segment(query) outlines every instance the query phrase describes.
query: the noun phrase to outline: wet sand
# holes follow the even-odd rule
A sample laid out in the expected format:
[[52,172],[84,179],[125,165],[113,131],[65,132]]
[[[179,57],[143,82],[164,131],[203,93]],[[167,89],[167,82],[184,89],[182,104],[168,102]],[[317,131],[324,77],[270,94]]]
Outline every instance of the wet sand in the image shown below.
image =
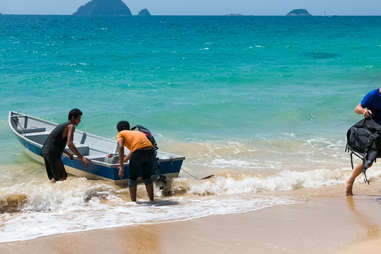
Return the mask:
[[371,240],[365,241],[351,245],[347,248],[343,250],[338,252],[337,254],[356,254],[360,253],[373,254],[379,254],[381,250],[381,239],[376,239],[378,240]]
[[187,221],[140,225],[55,235],[24,241],[5,243],[0,244],[0,253],[129,253],[255,253],[339,253],[343,254],[360,253],[379,253],[381,249],[381,235],[380,231],[381,223],[381,217],[379,212],[381,208],[381,184],[377,182],[369,186],[363,184],[357,185],[355,191],[358,195],[347,198],[343,196],[343,186],[336,186],[318,190],[306,189],[289,192],[278,193],[278,195],[298,197],[300,203],[293,205],[274,207],[242,214],[222,215],[213,216]]

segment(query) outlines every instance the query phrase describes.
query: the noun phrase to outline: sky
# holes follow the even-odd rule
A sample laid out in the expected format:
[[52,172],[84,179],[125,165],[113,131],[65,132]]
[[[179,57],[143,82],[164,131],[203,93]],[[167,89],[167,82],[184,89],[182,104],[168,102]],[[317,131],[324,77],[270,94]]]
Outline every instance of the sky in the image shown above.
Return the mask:
[[[122,0],[129,7],[133,14],[137,14],[141,9],[146,8],[154,15],[217,15],[234,14],[257,15],[284,15],[292,9],[299,8],[307,9],[311,14],[316,15],[381,15],[381,0],[283,0]],[[72,14],[80,6],[90,0],[0,0],[0,13],[7,14]]]

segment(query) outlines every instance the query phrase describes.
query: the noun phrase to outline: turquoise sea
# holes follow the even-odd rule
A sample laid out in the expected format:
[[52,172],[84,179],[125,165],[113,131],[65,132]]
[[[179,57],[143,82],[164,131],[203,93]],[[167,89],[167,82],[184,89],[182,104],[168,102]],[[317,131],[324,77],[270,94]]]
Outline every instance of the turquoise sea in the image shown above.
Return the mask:
[[[32,200],[41,200],[30,204],[35,213],[43,199],[34,186],[46,182],[44,166],[29,161],[9,129],[7,123],[8,111],[13,110],[56,122],[64,122],[71,107],[79,107],[84,113],[83,120],[78,128],[99,135],[112,138],[116,135],[115,125],[120,120],[128,120],[133,124],[141,124],[149,128],[157,139],[162,150],[185,155],[184,170],[198,177],[210,174],[219,175],[216,179],[199,184],[189,182],[191,178],[185,171],[176,186],[193,195],[205,196],[216,195],[237,195],[299,188],[320,187],[343,183],[350,172],[349,156],[344,153],[346,130],[361,117],[352,111],[367,92],[381,86],[381,17],[270,17],[176,16],[87,18],[67,16],[23,16],[1,15],[0,20],[0,181],[3,193],[22,191],[26,183]],[[73,179],[74,185],[64,186],[60,191],[70,189],[85,192],[95,186],[84,179]],[[271,204],[264,201],[249,207],[239,203],[235,212],[261,207]],[[85,228],[103,227],[98,221],[86,223]],[[62,199],[62,203],[69,202],[63,193],[54,199]],[[73,196],[74,203],[80,208],[82,203]],[[48,206],[51,211],[56,209],[53,200]],[[373,177],[378,177],[381,171],[373,170]],[[181,218],[190,216],[187,212],[179,213]],[[244,180],[236,175],[245,174]],[[186,204],[193,208],[192,200]]]

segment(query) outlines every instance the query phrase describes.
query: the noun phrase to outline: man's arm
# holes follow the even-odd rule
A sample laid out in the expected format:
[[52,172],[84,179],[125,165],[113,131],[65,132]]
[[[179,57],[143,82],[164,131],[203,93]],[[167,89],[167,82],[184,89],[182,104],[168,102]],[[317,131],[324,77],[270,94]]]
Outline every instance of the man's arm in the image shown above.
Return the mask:
[[68,139],[67,144],[71,151],[77,156],[78,156],[84,165],[88,166],[88,159],[85,157],[80,153],[79,152],[75,146],[73,142],[73,137],[75,129],[75,127],[71,124],[69,124],[67,128],[68,128],[68,135],[67,133]]
[[120,178],[123,178],[124,174],[124,140],[125,139],[121,138],[117,141],[118,146],[119,160],[120,165],[119,166],[119,170],[118,174]]
[[131,152],[124,158],[124,162],[126,162],[130,160],[132,153]]
[[364,115],[365,119],[366,118],[372,115],[372,114],[371,110],[368,109],[361,106],[361,104],[358,104],[355,108],[355,110],[354,108],[355,113]]
[[73,159],[73,155],[67,151],[65,149],[64,152],[72,161]]

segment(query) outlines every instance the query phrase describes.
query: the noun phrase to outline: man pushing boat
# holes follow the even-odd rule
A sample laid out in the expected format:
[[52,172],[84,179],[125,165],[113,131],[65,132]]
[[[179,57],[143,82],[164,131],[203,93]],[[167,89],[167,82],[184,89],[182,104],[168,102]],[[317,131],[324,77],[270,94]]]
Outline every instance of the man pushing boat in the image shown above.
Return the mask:
[[68,115],[68,121],[55,127],[49,135],[46,140],[43,146],[41,151],[41,155],[44,159],[47,173],[49,180],[59,181],[67,179],[67,174],[65,169],[61,158],[64,152],[72,161],[74,155],[65,150],[66,144],[70,149],[81,161],[84,165],[88,165],[89,162],[88,159],[81,154],[76,147],[73,142],[73,138],[76,125],[77,127],[81,120],[82,113],[79,109],[75,108],[70,111]]
[[[119,158],[120,162],[118,175],[122,179],[124,175],[124,162],[129,161],[128,183],[131,200],[136,203],[137,179],[140,172],[145,184],[147,193],[151,202],[154,202],[154,197],[153,182],[151,178],[155,157],[155,153],[154,146],[144,133],[140,131],[130,130],[130,125],[128,121],[120,121],[117,125],[118,134],[117,137],[117,141],[119,153]],[[130,152],[127,156],[124,156],[124,147],[128,148]]]

